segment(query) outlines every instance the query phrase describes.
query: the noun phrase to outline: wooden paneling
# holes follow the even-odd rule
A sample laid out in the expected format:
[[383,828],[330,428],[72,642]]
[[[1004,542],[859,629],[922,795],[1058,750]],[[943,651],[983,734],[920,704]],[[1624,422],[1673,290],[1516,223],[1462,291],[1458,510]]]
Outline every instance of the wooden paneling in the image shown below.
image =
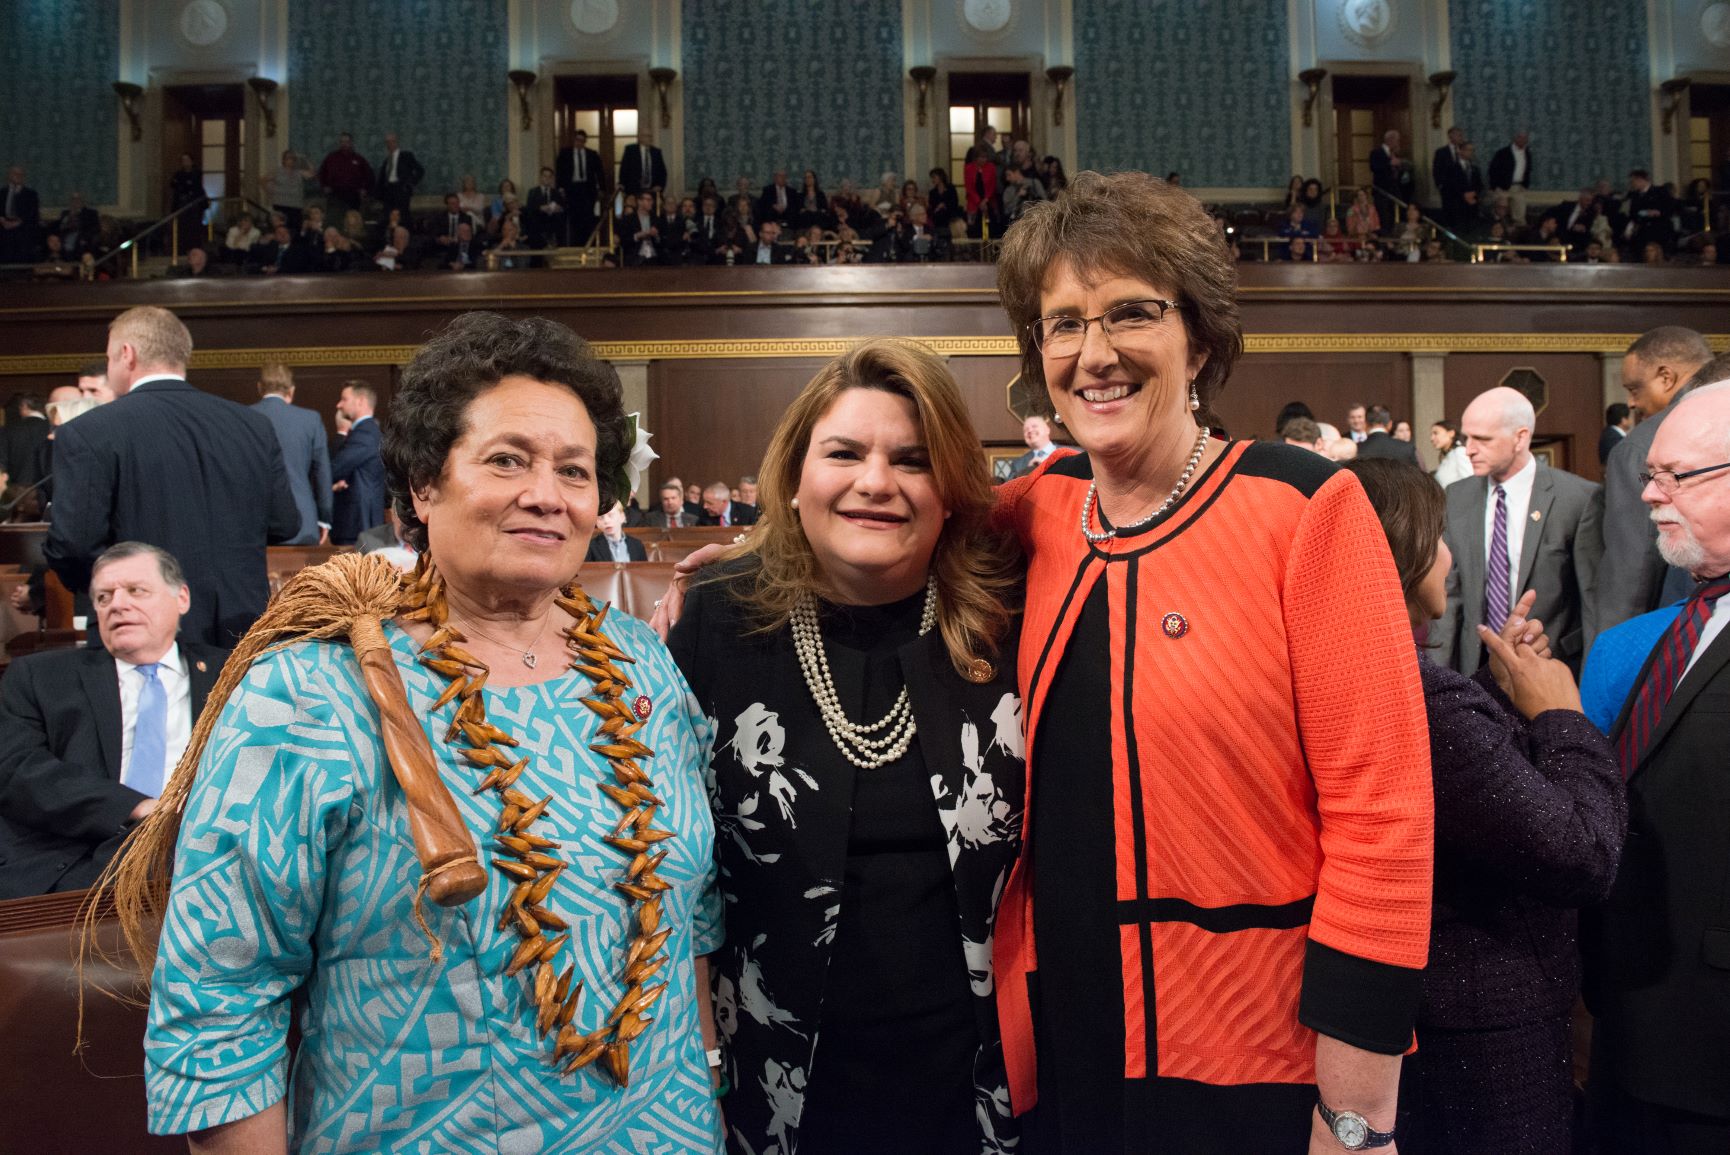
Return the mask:
[[733,486],[741,475],[755,473],[781,415],[825,362],[812,359],[759,360],[667,361],[652,364],[649,371],[649,409],[647,423],[661,458],[651,465],[649,491],[638,496],[645,509],[656,507],[655,489],[667,477],[677,475],[687,484],[723,481]]
[[1603,410],[1600,364],[1596,356],[1580,354],[1458,354],[1447,357],[1445,394],[1447,415],[1458,420],[1467,404],[1479,394],[1498,385],[1509,372],[1518,368],[1531,368],[1544,378],[1548,386],[1548,405],[1538,416],[1535,437],[1563,439],[1564,460],[1557,463],[1588,480],[1601,481],[1601,469],[1596,452],[1597,437],[1602,428]]
[[1346,411],[1355,403],[1387,405],[1397,420],[1411,418],[1410,360],[1401,354],[1258,354],[1241,357],[1215,409],[1232,436],[1271,438],[1278,433],[1273,427],[1280,410],[1291,401],[1304,401],[1320,420],[1346,430]]

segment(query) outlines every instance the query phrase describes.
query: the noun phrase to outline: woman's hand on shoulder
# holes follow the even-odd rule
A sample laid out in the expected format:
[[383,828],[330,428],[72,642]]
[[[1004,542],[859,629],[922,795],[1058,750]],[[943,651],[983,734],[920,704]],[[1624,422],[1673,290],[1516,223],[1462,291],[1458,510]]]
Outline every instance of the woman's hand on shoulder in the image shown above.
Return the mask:
[[672,628],[679,621],[690,579],[705,566],[718,560],[731,547],[716,543],[703,546],[675,564],[672,580],[664,596],[656,602],[649,624],[662,641],[666,640]]

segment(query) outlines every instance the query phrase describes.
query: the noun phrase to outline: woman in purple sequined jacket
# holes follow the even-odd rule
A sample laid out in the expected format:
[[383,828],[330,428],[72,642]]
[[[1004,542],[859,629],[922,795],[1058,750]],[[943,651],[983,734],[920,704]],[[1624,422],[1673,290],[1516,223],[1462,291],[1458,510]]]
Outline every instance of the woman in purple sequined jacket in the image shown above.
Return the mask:
[[[1579,989],[1576,912],[1608,895],[1627,828],[1627,798],[1613,749],[1582,713],[1578,690],[1566,665],[1550,658],[1540,623],[1525,621],[1530,595],[1522,599],[1499,636],[1482,631],[1490,662],[1471,678],[1419,657],[1431,737],[1436,811],[1435,897],[1431,945],[1417,1027],[1417,1050],[1405,1060],[1400,1091],[1399,1148],[1404,1155],[1483,1151],[1559,1155],[1572,1151],[1574,1095],[1570,1017]],[[1378,513],[1396,560],[1415,634],[1442,612],[1451,558],[1440,540],[1446,511],[1441,490],[1424,473],[1404,463],[1369,459],[1351,464]]]

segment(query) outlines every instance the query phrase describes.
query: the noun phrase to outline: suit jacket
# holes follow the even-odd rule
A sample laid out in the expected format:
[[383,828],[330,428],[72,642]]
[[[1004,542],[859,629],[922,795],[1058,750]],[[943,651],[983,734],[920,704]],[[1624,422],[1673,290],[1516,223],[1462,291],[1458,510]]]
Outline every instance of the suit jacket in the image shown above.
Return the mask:
[[567,228],[568,211],[548,212],[542,210],[546,205],[558,205],[562,209],[568,209],[568,199],[564,190],[556,186],[548,190],[538,184],[530,189],[522,216],[525,232],[537,245],[549,237],[557,238],[562,244]]
[[[1505,190],[1511,188],[1514,182],[1515,156],[1511,143],[1497,151],[1492,158],[1488,172],[1489,188],[1496,190]],[[1528,147],[1526,151],[1526,169],[1520,182],[1521,187],[1530,189],[1534,162],[1532,150]]]
[[1396,167],[1385,146],[1377,145],[1372,151],[1369,159],[1373,186],[1380,191],[1409,200],[1410,164]]
[[1375,430],[1370,432],[1358,446],[1357,456],[1361,458],[1377,458],[1407,462],[1417,467],[1418,463],[1415,449],[1411,443],[1398,440],[1385,431]]
[[322,418],[311,410],[294,406],[279,396],[268,396],[251,407],[270,421],[282,451],[285,470],[301,521],[299,534],[287,544],[316,545],[319,539],[319,523],[332,524],[332,480],[327,436]]
[[[614,560],[604,535],[597,533],[592,538],[585,556],[585,562],[596,562],[609,563]],[[642,543],[634,537],[626,535],[624,539],[629,560],[635,562],[648,560],[646,550]]]
[[1610,454],[1626,437],[1626,432],[1615,425],[1606,425],[1601,431],[1598,446],[1598,454],[1601,466],[1606,464]]
[[480,237],[482,230],[481,223],[470,213],[460,210],[455,214],[456,222],[452,223],[452,214],[442,211],[423,217],[421,231],[424,236],[435,239],[441,236],[455,237],[456,226],[465,221],[469,223],[475,236]]
[[1644,487],[1638,476],[1645,468],[1648,453],[1657,431],[1670,411],[1670,407],[1638,423],[1610,452],[1605,462],[1603,486],[1598,498],[1601,514],[1604,556],[1598,572],[1592,615],[1594,635],[1669,602],[1665,592],[1668,577],[1676,573],[1657,552],[1657,530],[1640,495]]
[[1456,195],[1462,188],[1464,181],[1464,173],[1452,149],[1445,144],[1435,151],[1432,161],[1431,176],[1444,201],[1452,194]]
[[333,495],[331,543],[344,545],[353,544],[362,532],[385,522],[386,489],[385,472],[381,454],[381,432],[376,418],[368,418],[353,425],[341,448],[331,458],[332,481],[345,481],[349,487]]
[[800,213],[802,204],[802,191],[789,185],[786,190],[786,208],[784,213],[777,208],[775,187],[772,182],[763,188],[755,208],[755,215],[758,222],[773,220],[779,221],[784,225],[790,225]]
[[[1725,722],[1730,721],[1730,633],[1720,633],[1677,687],[1662,713],[1647,750],[1627,779],[1630,818],[1627,843],[1610,898],[1585,920],[1586,1002],[1595,1017],[1594,1077],[1601,1071],[1631,1096],[1657,1104],[1723,1117],[1730,1111],[1730,917],[1730,794],[1723,786]],[[1619,741],[1630,711],[1626,704],[1611,737]],[[1658,646],[1640,671],[1640,683],[1649,676]]]
[[[728,515],[728,525],[744,527],[756,524],[759,512],[756,507],[736,502],[729,502]],[[718,515],[710,515],[705,511],[697,523],[704,526],[719,526],[723,523]]]
[[604,174],[600,154],[593,148],[584,148],[584,180],[578,181],[576,171],[575,148],[567,147],[558,151],[555,166],[555,178],[558,185],[567,190],[573,199],[585,197],[591,205],[600,196]]
[[50,425],[45,417],[24,417],[0,427],[0,472],[6,472],[12,485],[29,486],[41,480],[44,474],[38,472],[42,459],[42,446],[46,443]]
[[44,558],[74,594],[87,591],[94,559],[109,545],[132,539],[167,549],[181,563],[190,587],[191,605],[180,626],[187,640],[220,646],[232,644],[262,612],[268,599],[266,544],[286,542],[301,532],[301,522],[271,422],[245,406],[202,392],[180,379],[162,379],[139,386],[116,400],[84,414],[56,430],[54,461],[56,481]]
[[[1592,636],[1587,618],[1603,546],[1596,484],[1538,461],[1517,567],[1516,598],[1528,590],[1538,591],[1531,615],[1543,622],[1552,642],[1554,656],[1568,663],[1577,675]],[[1447,518],[1444,536],[1455,561],[1447,579],[1447,609],[1429,636],[1440,644],[1436,660],[1464,673],[1476,672],[1484,655],[1475,629],[1484,618],[1484,585],[1487,564],[1484,529],[1489,490],[1488,478],[1473,475],[1447,488]]]
[[[644,518],[644,524],[651,527],[660,528],[669,528],[669,516],[658,507],[645,513]],[[698,518],[682,510],[680,527],[692,527],[698,525]]]
[[[424,178],[424,168],[411,150],[399,149],[398,160],[397,183],[399,187],[399,196],[412,197],[414,190]],[[376,168],[376,195],[384,200],[389,190],[387,180],[389,157],[388,152],[382,156]]]
[[[129,827],[126,816],[146,796],[120,783],[123,731],[119,686],[113,657],[101,649],[73,649],[28,655],[15,660],[0,686],[0,899],[88,888],[113,855]],[[181,639],[181,649],[187,664],[194,723],[221,670],[228,651]]]
[[659,147],[633,144],[626,148],[620,162],[619,185],[626,192],[642,192],[654,187],[667,188],[667,171],[662,151]]
[[467,243],[456,240],[438,250],[438,268],[450,270],[461,258],[463,262],[463,271],[473,271],[485,269],[486,244],[478,232]]

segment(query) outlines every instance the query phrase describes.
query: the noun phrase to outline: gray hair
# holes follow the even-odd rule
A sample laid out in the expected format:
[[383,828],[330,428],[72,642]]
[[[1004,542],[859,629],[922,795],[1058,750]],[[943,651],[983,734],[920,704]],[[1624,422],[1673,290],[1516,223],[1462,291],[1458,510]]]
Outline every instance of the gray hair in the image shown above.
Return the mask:
[[717,496],[730,498],[731,490],[729,486],[723,482],[712,483],[704,489],[705,496],[715,497]]
[[150,556],[156,559],[160,573],[165,583],[173,588],[185,588],[187,584],[181,565],[174,556],[162,548],[141,541],[124,541],[109,547],[96,558],[91,571],[93,580],[96,573],[109,564],[139,556]]

